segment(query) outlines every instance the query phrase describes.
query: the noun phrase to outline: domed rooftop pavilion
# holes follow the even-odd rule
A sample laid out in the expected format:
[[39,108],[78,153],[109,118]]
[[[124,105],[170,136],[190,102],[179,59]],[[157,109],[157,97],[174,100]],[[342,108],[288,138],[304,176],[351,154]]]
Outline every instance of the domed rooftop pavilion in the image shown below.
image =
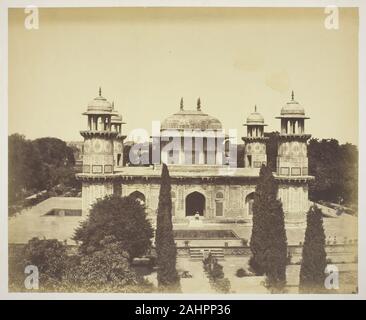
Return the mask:
[[120,114],[116,113],[112,115],[111,119],[111,123],[114,124],[121,124],[123,123],[122,118],[122,116]]
[[113,109],[113,107],[111,103],[105,98],[101,95],[101,88],[99,88],[99,95],[90,102],[89,103],[87,107],[87,111],[82,114],[86,115],[93,114],[97,115],[108,114],[112,113]]
[[186,129],[215,130],[222,130],[222,124],[218,119],[207,114],[202,112],[200,99],[198,99],[197,104],[197,110],[184,110],[183,105],[183,99],[181,99],[180,111],[170,116],[163,121],[161,125],[161,130],[182,130]]
[[249,139],[264,139],[264,127],[268,125],[264,123],[264,117],[257,111],[257,107],[255,104],[254,111],[247,117],[245,125],[243,126],[247,126],[247,136],[242,139],[245,141]]
[[123,121],[122,115],[118,113],[118,112],[114,107],[114,102],[112,102],[112,110],[111,123],[114,124],[126,124]]
[[102,96],[101,88],[99,88],[99,95],[90,102],[87,107],[87,111],[82,114],[88,116],[88,130],[80,132],[83,135],[89,135],[91,130],[94,135],[94,131],[103,132],[103,134],[110,133],[111,131],[111,117],[117,114],[117,112],[113,110],[113,105],[107,99]]
[[311,136],[305,134],[305,120],[310,118],[305,116],[305,111],[302,105],[295,100],[294,95],[294,91],[292,91],[291,97],[291,101],[287,102],[285,106],[281,110],[280,116],[275,117],[278,119],[281,119],[281,135],[288,136],[296,135],[300,135],[307,139]]
[[264,122],[264,118],[257,110],[257,106],[255,106],[254,111],[248,116],[245,124],[243,125],[248,126],[252,126],[250,125],[256,126],[254,125],[263,126],[267,126]]
[[300,103],[295,100],[294,95],[294,91],[292,91],[291,97],[291,101],[287,102],[285,106],[282,107],[281,111],[280,116],[276,117],[277,118],[296,118],[309,119],[309,118],[305,116],[305,111],[303,107]]

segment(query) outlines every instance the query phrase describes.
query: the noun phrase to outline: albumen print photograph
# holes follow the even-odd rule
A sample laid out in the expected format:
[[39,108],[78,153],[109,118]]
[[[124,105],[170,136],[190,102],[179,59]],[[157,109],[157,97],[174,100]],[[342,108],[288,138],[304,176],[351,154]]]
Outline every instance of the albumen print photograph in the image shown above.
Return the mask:
[[129,293],[230,294],[358,294],[358,253],[359,7],[86,7],[52,8],[31,6],[8,9],[8,287],[9,293]]

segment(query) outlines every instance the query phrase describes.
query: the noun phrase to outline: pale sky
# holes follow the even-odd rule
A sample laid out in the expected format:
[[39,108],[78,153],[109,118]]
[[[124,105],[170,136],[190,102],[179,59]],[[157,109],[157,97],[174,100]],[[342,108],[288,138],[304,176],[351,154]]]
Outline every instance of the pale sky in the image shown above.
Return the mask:
[[24,26],[25,12],[21,9],[9,9],[9,133],[22,133],[31,139],[47,136],[57,137],[67,141],[83,140],[78,131],[86,129],[86,118],[80,114],[86,110],[88,102],[97,96],[99,85],[106,99],[115,101],[115,106],[122,114],[125,122],[124,133],[137,128],[144,128],[151,132],[151,120],[161,120],[178,111],[180,98],[184,97],[185,109],[195,109],[197,97],[201,97],[203,111],[220,119],[226,129],[237,128],[240,137],[246,133],[243,124],[256,103],[267,124],[266,131],[279,131],[279,120],[275,119],[281,108],[290,98],[291,90],[295,90],[295,98],[305,107],[306,115],[312,118],[306,122],[306,131],[318,138],[335,138],[342,142],[358,143],[358,9],[339,9],[339,30],[327,30],[324,26],[325,13],[323,8],[264,9],[250,8],[230,9],[198,8],[94,8],[90,9],[39,9],[39,30],[27,30]]

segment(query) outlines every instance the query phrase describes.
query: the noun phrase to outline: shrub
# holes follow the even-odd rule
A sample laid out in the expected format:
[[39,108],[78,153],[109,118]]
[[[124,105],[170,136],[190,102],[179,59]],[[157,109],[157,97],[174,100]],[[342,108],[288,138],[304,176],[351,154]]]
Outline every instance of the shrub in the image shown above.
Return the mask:
[[123,248],[123,244],[115,239],[113,236],[107,236],[102,240],[100,245],[97,250],[91,252],[86,254],[82,254],[74,257],[73,264],[70,264],[64,279],[63,285],[69,292],[76,286],[78,291],[95,292],[129,292],[133,288],[147,285],[141,276],[137,275],[130,267],[129,258],[129,254]]
[[236,272],[236,276],[240,278],[243,277],[251,276],[252,274],[243,268],[239,268]]
[[77,228],[73,239],[82,242],[79,249],[84,253],[100,250],[102,241],[105,237],[112,236],[119,242],[122,247],[128,254],[130,260],[146,253],[151,249],[151,239],[153,236],[153,231],[150,223],[147,218],[144,206],[134,199],[130,197],[108,196],[103,199],[96,202],[91,209],[88,219],[82,222],[79,228]]
[[203,260],[203,264],[204,270],[207,274],[211,285],[215,290],[221,293],[229,293],[231,288],[230,281],[226,278],[224,277],[223,266],[219,264],[216,258],[210,253],[209,253],[207,257]]
[[24,249],[24,256],[23,263],[24,267],[28,265],[33,265],[38,268],[39,276],[39,285],[45,287],[53,287],[54,284],[62,280],[68,263],[69,258],[66,252],[66,246],[61,242],[55,239],[47,239],[41,240],[38,238],[32,238],[27,244]]

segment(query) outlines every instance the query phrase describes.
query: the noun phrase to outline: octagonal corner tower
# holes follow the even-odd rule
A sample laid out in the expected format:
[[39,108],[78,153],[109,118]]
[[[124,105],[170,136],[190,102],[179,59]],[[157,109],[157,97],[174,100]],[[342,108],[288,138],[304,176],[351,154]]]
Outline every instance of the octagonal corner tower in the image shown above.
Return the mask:
[[112,131],[111,119],[114,114],[112,104],[105,99],[101,94],[101,89],[99,89],[99,95],[88,104],[87,111],[82,114],[87,116],[87,129],[79,133],[84,137],[82,174],[78,174],[77,178],[82,181],[82,209],[83,215],[87,214],[91,206],[96,199],[102,198],[113,193],[114,152],[113,140],[118,136],[118,131]]
[[119,114],[114,108],[114,102],[112,102],[112,107],[111,126],[111,130],[117,133],[117,134],[113,139],[113,148],[114,166],[118,168],[123,166],[124,139],[127,137],[124,135],[122,135],[122,125],[126,123],[122,121],[122,115]]
[[245,143],[244,156],[244,166],[248,168],[260,168],[263,164],[267,165],[266,145],[266,141],[268,138],[264,136],[264,127],[267,126],[264,122],[264,118],[257,110],[257,106],[255,106],[254,112],[249,115],[245,124],[243,125],[247,127],[247,136],[242,138]]
[[305,120],[310,118],[305,116],[305,109],[294,99],[294,92],[292,92],[291,101],[287,102],[285,106],[281,109],[281,114],[276,118],[281,119],[281,130],[278,142],[278,151],[276,165],[276,177],[279,181],[279,197],[282,202],[285,214],[286,222],[297,224],[304,224],[306,220],[306,213],[309,207],[308,192],[308,183],[313,177],[308,174],[307,140],[312,136],[305,133]]

